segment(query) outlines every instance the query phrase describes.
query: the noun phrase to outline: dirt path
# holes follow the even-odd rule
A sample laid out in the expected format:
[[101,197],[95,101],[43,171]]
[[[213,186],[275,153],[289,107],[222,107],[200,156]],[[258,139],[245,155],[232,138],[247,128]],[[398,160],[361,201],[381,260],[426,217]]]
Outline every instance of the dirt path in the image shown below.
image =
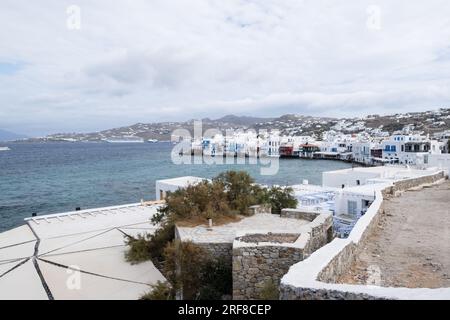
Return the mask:
[[434,288],[443,287],[450,287],[450,181],[446,182],[439,185],[416,191],[407,191],[402,196],[385,201],[385,211],[375,232],[369,237],[363,252],[359,255],[347,274],[340,279],[339,283],[370,284],[387,286],[415,288],[420,287]]

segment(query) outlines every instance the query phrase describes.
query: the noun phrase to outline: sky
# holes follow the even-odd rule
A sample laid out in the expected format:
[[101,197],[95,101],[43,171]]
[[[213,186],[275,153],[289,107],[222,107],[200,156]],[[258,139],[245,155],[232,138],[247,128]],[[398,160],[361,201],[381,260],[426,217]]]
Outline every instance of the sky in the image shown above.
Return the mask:
[[61,132],[89,132],[141,122],[179,121],[205,117],[216,118],[229,114],[256,116],[279,116],[287,113],[342,117],[430,110],[449,106],[450,88],[450,0],[340,0],[262,0],[258,1],[214,0],[53,1],[1,0],[0,8],[0,128],[32,136]]

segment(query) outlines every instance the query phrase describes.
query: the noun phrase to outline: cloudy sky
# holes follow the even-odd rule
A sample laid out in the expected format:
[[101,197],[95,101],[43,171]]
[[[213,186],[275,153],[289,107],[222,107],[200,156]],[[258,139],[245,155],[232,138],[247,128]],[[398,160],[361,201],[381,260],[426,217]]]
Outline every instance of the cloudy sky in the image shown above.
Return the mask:
[[135,123],[222,116],[231,113],[239,115],[273,116],[289,113],[312,115],[344,116],[426,110],[449,106],[450,86],[450,0],[370,0],[262,0],[258,1],[214,0],[52,1],[1,0],[0,8],[0,128],[30,135],[39,135],[56,132],[91,131]]

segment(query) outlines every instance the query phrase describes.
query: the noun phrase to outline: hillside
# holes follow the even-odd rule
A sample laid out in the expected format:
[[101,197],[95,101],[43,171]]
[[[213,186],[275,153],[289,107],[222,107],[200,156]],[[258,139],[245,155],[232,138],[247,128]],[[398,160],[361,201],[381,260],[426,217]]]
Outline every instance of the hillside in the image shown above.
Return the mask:
[[[284,115],[277,118],[262,118],[230,115],[214,120],[208,118],[202,119],[203,130],[213,128],[220,129],[224,134],[226,129],[240,129],[271,130],[278,129],[281,134],[294,136],[305,135],[313,135],[320,136],[321,132],[332,130],[347,133],[356,133],[364,131],[374,135],[382,133],[386,135],[398,131],[406,133],[417,132],[424,134],[439,132],[450,129],[450,108],[441,108],[440,110],[388,115],[371,115],[360,118],[344,118],[316,117],[292,114]],[[193,120],[182,122],[138,123],[133,125],[85,134],[79,133],[65,133],[53,134],[43,138],[29,140],[50,141],[99,141],[110,138],[125,137],[139,137],[145,139],[156,139],[160,141],[170,140],[172,132],[176,129],[183,128],[193,132]]]
[[0,141],[4,141],[2,142],[8,141],[12,141],[20,139],[27,138],[23,135],[17,134],[12,132],[0,129]]

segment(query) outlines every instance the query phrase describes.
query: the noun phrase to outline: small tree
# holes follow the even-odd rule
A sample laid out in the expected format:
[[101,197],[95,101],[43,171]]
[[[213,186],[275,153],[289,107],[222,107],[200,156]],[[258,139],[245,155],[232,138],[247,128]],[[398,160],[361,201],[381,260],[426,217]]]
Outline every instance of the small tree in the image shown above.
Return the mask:
[[227,196],[224,190],[223,185],[217,182],[210,182],[206,181],[180,189],[167,195],[165,205],[159,209],[157,214],[151,219],[155,223],[166,221],[169,223],[174,223],[185,220],[204,220],[218,216],[228,215],[232,214],[228,204]]
[[269,189],[268,194],[270,204],[272,209],[272,213],[276,214],[280,214],[282,209],[287,208],[295,208],[298,202],[294,195],[293,189],[290,187],[283,188],[274,186]]
[[240,214],[247,214],[248,210],[248,207],[257,203],[257,194],[260,188],[254,184],[254,180],[247,172],[241,171],[229,171],[222,173],[215,178],[214,181],[223,185],[231,209],[236,210]]

